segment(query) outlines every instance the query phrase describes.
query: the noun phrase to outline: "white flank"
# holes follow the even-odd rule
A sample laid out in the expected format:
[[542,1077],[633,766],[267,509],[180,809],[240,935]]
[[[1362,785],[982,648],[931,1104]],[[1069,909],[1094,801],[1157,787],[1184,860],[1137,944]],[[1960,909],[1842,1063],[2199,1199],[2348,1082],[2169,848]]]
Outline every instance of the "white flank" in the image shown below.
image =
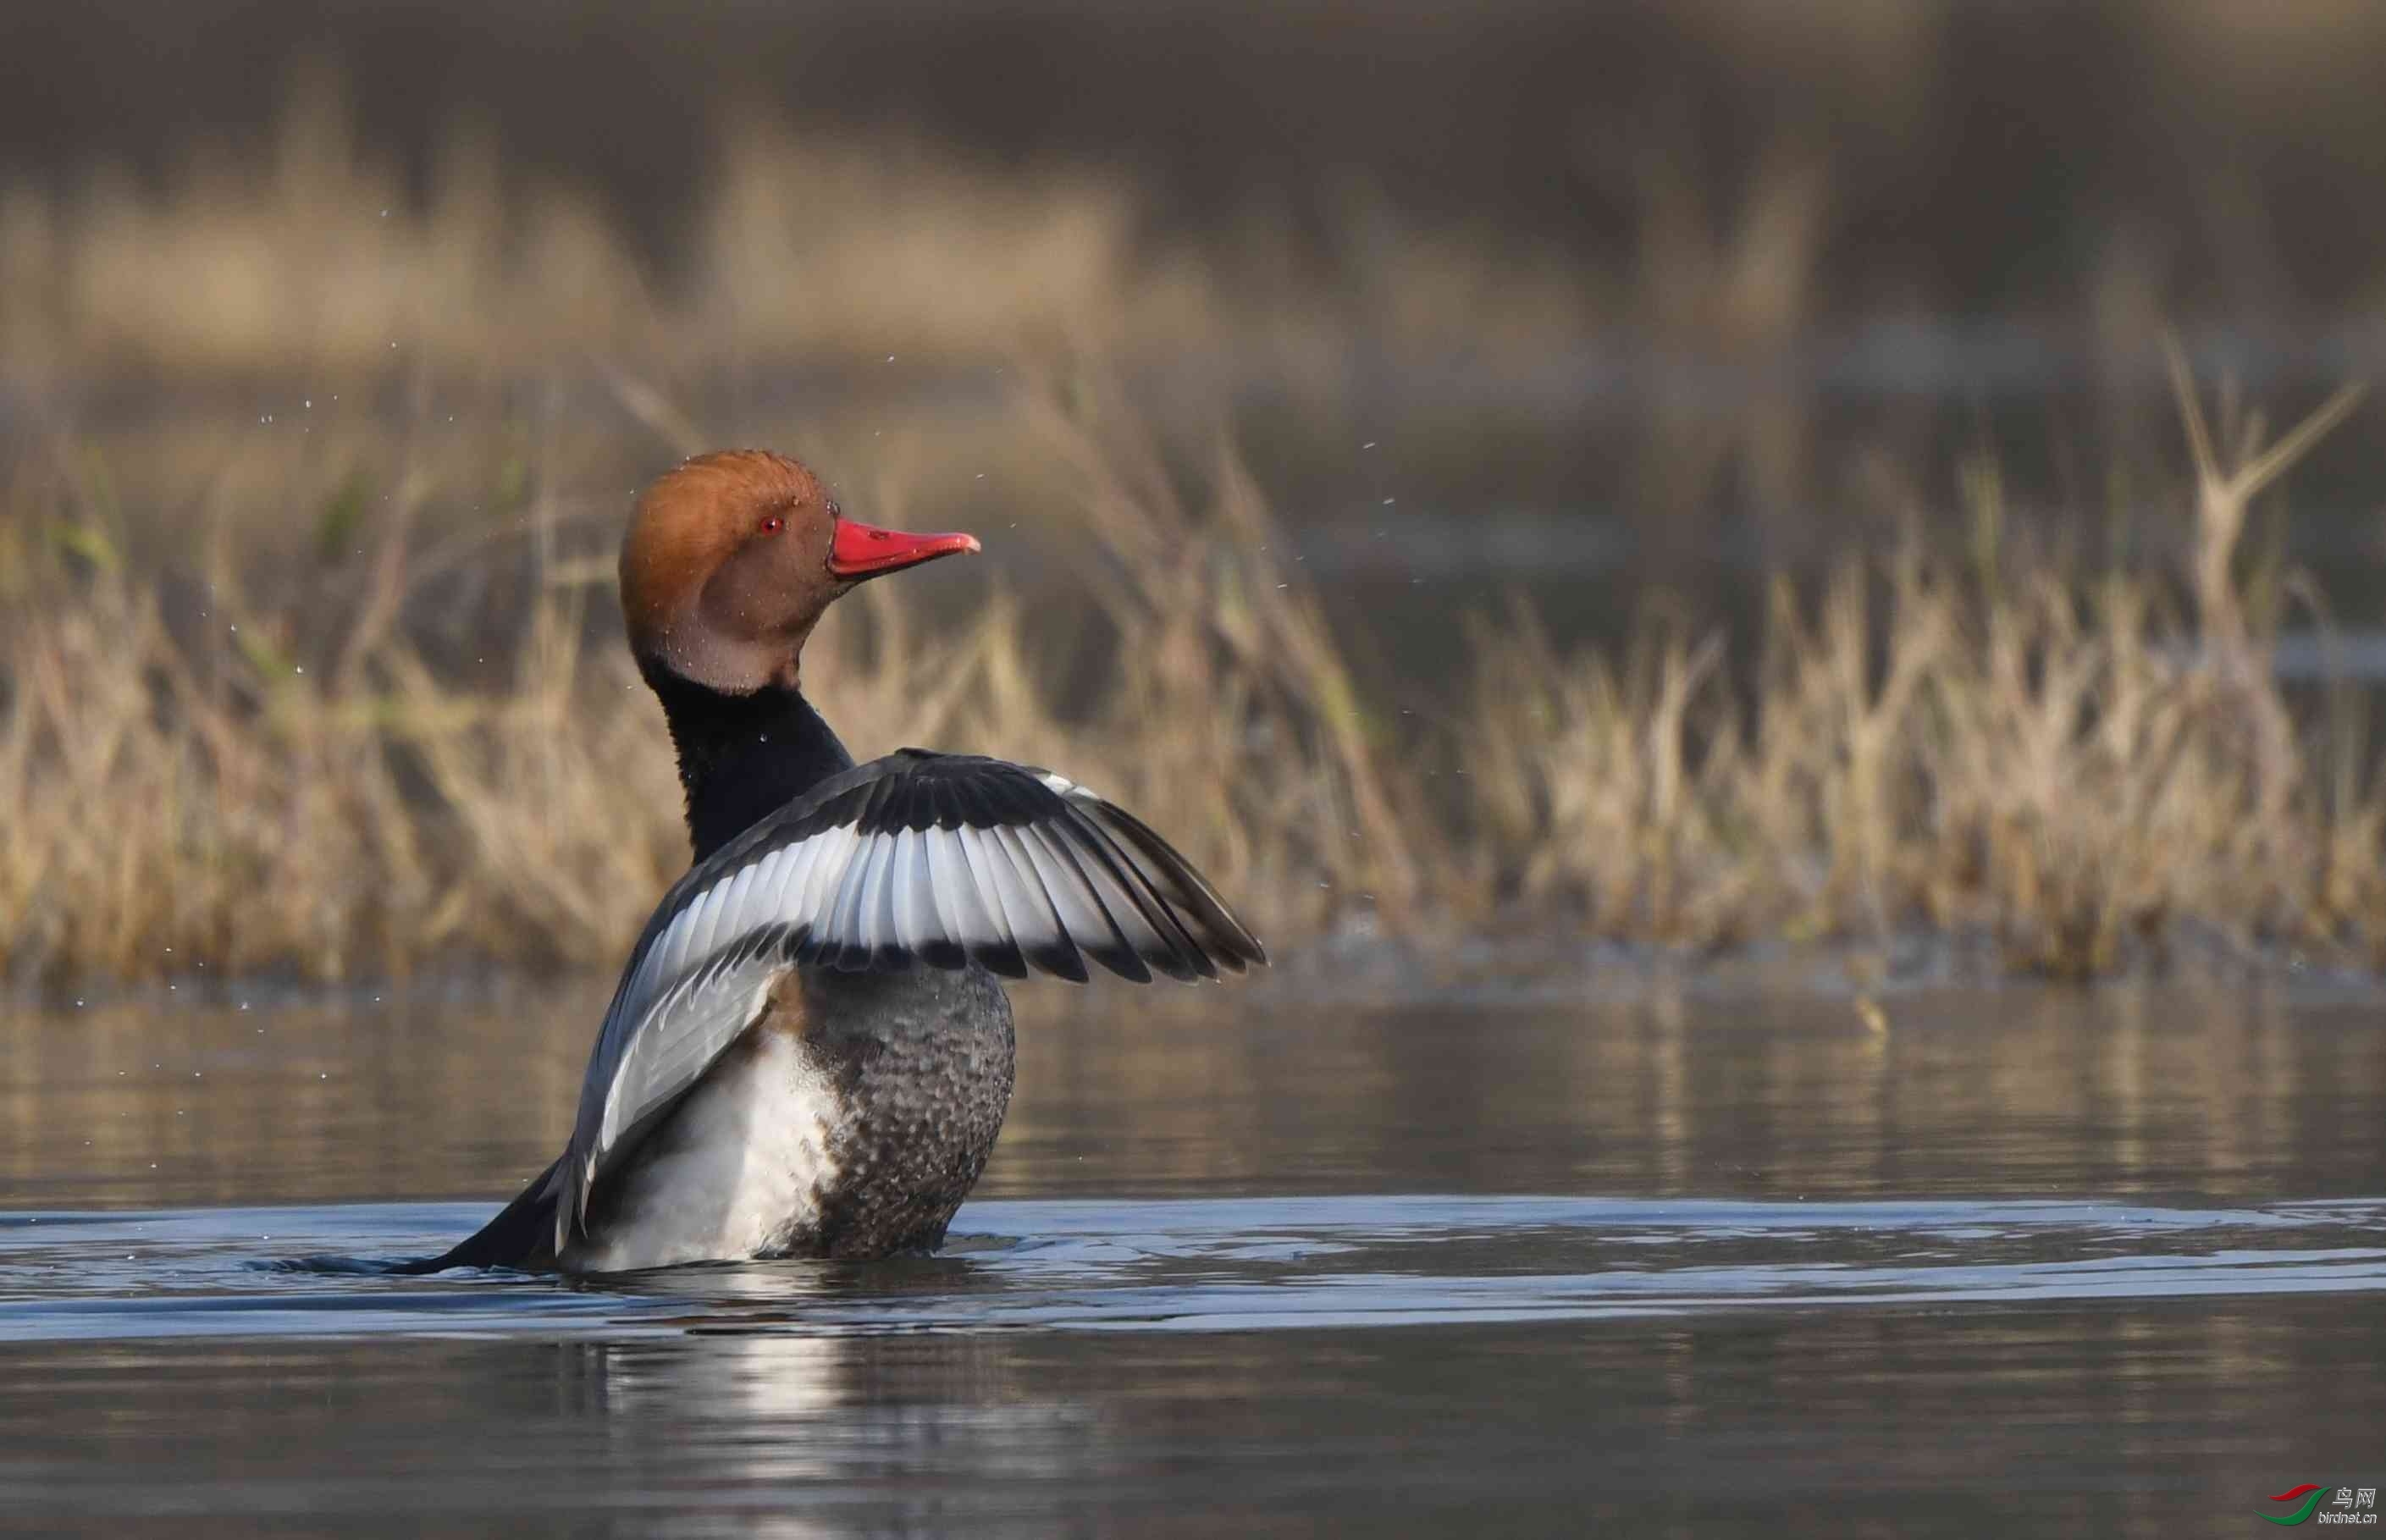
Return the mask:
[[837,1171],[828,1146],[843,1113],[831,1087],[792,1036],[769,1031],[712,1065],[686,1097],[614,1178],[622,1187],[600,1233],[574,1237],[562,1253],[565,1272],[624,1271],[700,1260],[752,1258],[780,1250],[815,1216],[820,1195]]

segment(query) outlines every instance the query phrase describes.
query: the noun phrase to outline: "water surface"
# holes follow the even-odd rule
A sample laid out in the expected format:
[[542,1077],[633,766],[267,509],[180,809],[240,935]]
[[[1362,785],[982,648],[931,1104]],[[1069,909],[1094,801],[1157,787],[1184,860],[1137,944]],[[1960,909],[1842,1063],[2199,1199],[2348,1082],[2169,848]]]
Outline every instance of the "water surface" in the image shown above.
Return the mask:
[[0,1523],[102,1530],[593,1533],[1437,1531],[1731,1533],[2262,1532],[2263,1497],[2306,1481],[2386,1484],[2386,1037],[2379,1001],[2204,988],[1926,990],[1888,995],[1880,1031],[1841,993],[1717,989],[1371,1005],[1283,977],[1253,990],[1023,992],[1022,1090],[1000,1151],[944,1256],[892,1263],[710,1267],[576,1283],[495,1274],[394,1279],[354,1264],[445,1246],[560,1145],[601,988],[31,1012],[0,1017]]

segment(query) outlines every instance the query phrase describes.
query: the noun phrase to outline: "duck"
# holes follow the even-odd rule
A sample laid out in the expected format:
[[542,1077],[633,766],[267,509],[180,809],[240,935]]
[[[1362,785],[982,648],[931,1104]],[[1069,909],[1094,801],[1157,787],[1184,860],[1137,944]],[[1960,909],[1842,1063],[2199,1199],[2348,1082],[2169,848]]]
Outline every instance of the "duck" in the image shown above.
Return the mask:
[[982,547],[972,534],[897,532],[848,519],[820,478],[795,458],[766,450],[730,450],[684,460],[637,496],[620,554],[619,587],[627,641],[642,678],[661,705],[683,789],[692,865],[664,895],[633,946],[592,1047],[571,1134],[562,1154],[475,1234],[408,1271],[484,1267],[581,1275],[771,1258],[874,1258],[935,1251],[994,1149],[1014,1086],[1016,1033],[1003,982],[1038,973],[1084,983],[1091,964],[1135,983],[1214,981],[1267,963],[1262,945],[1191,863],[1144,821],[1061,774],[993,757],[905,748],[859,765],[803,692],[802,650],[828,607],[859,584]]

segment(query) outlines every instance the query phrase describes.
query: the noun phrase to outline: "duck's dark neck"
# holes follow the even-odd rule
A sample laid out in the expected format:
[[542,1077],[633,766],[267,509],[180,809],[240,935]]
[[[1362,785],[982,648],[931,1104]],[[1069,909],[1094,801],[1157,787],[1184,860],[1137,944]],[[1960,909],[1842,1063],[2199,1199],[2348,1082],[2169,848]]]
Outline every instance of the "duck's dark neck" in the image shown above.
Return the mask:
[[651,667],[643,670],[662,705],[677,756],[695,862],[699,863],[764,816],[778,809],[828,776],[852,767],[853,761],[826,722],[796,688],[771,687],[745,695],[725,695]]

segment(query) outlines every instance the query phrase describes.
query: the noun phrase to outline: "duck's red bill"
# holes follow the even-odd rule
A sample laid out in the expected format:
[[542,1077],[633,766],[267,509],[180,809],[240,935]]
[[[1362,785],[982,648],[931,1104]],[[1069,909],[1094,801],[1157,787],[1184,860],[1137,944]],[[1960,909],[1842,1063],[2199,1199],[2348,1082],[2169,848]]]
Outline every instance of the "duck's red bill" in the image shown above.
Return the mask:
[[879,528],[841,517],[835,524],[828,567],[831,572],[841,577],[859,578],[881,574],[951,554],[978,552],[982,548],[975,536],[963,532],[915,533]]

